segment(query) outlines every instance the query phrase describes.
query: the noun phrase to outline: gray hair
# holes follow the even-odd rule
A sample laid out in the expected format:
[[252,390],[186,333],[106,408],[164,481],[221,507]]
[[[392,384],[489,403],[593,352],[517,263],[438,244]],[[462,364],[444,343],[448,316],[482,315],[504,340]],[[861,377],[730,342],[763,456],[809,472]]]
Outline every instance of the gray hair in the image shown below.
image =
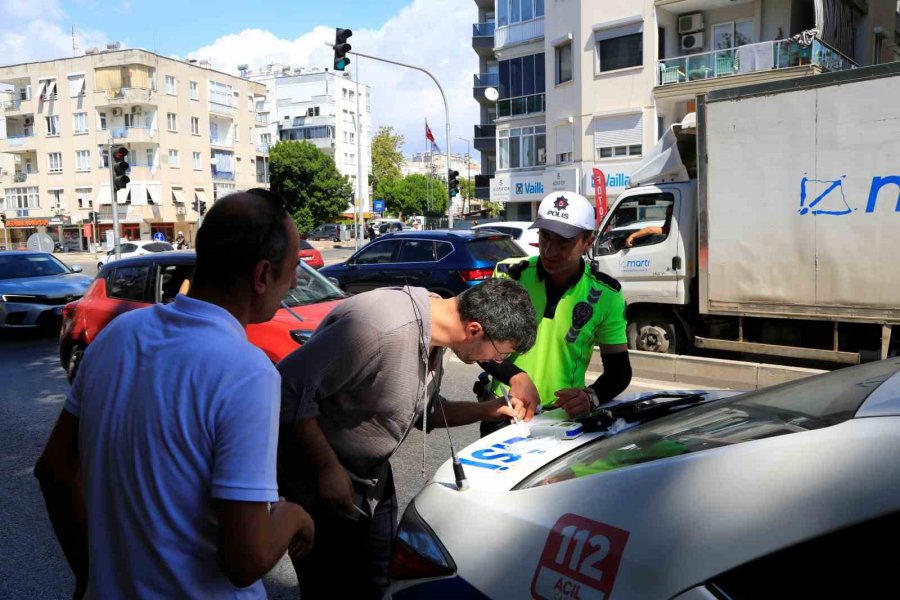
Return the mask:
[[529,295],[522,285],[512,279],[490,279],[464,292],[457,297],[458,311],[465,322],[478,322],[483,328],[489,338],[498,342],[511,342],[519,353],[524,353],[534,345],[537,331],[536,313]]

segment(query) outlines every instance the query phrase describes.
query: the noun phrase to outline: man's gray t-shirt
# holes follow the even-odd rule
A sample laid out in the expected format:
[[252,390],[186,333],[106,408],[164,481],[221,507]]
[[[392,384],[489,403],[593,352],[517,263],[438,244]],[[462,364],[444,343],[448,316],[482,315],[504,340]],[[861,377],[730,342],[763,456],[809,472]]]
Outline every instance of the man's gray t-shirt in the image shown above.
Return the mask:
[[281,493],[309,508],[314,505],[317,492],[315,473],[295,441],[294,426],[298,420],[316,417],[323,432],[341,463],[350,474],[362,496],[358,501],[362,508],[374,508],[383,485],[389,459],[413,426],[419,424],[428,399],[437,394],[443,367],[443,351],[439,348],[428,364],[426,358],[431,341],[429,293],[424,288],[374,290],[345,300],[324,319],[309,341],[286,357],[277,367],[282,377],[282,399],[280,423],[278,474]]

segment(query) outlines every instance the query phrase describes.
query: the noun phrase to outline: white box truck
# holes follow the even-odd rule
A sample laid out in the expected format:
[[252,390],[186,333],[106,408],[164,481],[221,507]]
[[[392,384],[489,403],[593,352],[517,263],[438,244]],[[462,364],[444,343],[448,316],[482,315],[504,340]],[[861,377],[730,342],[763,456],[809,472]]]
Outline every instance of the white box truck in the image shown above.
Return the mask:
[[629,346],[641,350],[675,353],[695,347],[847,363],[882,358],[900,353],[900,103],[900,62],[714,92],[697,99],[697,111],[667,131],[634,172],[627,190],[618,197],[602,221],[593,257],[597,267],[620,280],[628,304]]

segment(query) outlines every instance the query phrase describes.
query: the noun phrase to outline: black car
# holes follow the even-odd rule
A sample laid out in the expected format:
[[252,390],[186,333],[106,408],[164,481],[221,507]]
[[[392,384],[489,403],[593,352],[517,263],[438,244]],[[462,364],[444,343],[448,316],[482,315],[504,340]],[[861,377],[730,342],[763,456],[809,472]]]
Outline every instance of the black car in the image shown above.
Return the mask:
[[328,240],[337,242],[341,241],[341,226],[337,224],[322,224],[317,227],[306,236],[306,239],[311,240]]
[[490,231],[453,230],[405,231],[387,234],[366,245],[343,263],[324,267],[319,274],[336,279],[343,290],[350,293],[358,293],[376,288],[408,285],[424,287],[444,297],[452,297],[491,277],[496,263],[507,258],[527,256],[509,235]]

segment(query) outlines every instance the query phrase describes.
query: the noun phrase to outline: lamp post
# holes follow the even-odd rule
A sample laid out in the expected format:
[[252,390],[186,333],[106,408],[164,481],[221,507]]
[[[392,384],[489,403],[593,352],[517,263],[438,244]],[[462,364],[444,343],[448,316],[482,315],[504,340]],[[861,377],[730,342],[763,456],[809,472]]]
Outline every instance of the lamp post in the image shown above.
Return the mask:
[[466,205],[470,208],[470,186],[472,185],[470,171],[471,173],[471,144],[469,139],[458,137],[456,138],[466,142],[467,146],[466,160],[467,164],[467,179],[465,202],[464,201],[463,211],[464,217],[467,212]]

